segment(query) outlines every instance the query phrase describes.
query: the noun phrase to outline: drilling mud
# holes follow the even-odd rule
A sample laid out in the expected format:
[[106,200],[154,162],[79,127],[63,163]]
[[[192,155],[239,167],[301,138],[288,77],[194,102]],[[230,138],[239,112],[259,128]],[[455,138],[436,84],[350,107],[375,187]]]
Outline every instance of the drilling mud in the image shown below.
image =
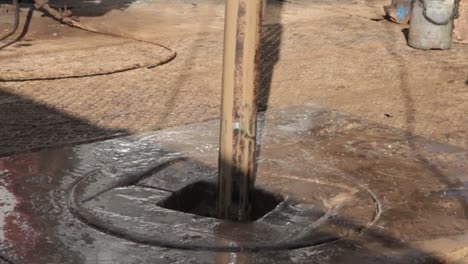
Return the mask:
[[[467,178],[467,150],[413,136],[403,131],[374,124],[349,116],[311,106],[270,112],[259,120],[260,156],[256,183],[258,203],[267,206],[256,209],[258,219],[245,223],[225,221],[212,217],[214,188],[217,168],[218,120],[132,137],[123,138],[74,147],[15,156],[0,160],[0,193],[3,202],[0,208],[0,252],[3,258],[15,263],[171,263],[439,263],[448,260],[461,264],[464,259],[463,249],[468,246],[463,238],[468,228],[466,199],[461,193]],[[456,237],[459,243],[440,243]]]
[[[197,249],[219,251],[251,251],[301,248],[332,242],[344,237],[357,234],[375,222],[381,214],[377,199],[351,182],[344,179],[341,187],[335,187],[332,182],[307,183],[307,191],[298,196],[295,192],[299,186],[305,184],[299,179],[290,178],[279,181],[274,180],[258,185],[254,194],[253,221],[249,223],[241,222],[236,223],[216,218],[216,184],[211,182],[213,174],[209,168],[202,168],[197,164],[183,159],[165,163],[152,165],[148,171],[131,172],[131,168],[110,169],[93,172],[73,187],[70,199],[71,212],[86,223],[104,232],[136,242],[151,245],[183,249]],[[172,172],[173,182],[162,179],[158,176],[168,169]],[[195,181],[179,189],[181,184],[191,174],[198,174],[190,180]],[[152,177],[159,179],[159,184],[140,183]],[[236,246],[219,245],[218,239],[230,241]],[[277,167],[275,173],[287,173],[288,169]],[[175,172],[172,165],[185,170]],[[220,228],[229,222],[230,228]],[[190,163],[180,167],[179,162]]]
[[[217,196],[217,185],[212,182],[199,181],[189,185],[178,191],[172,194],[167,198],[159,203],[158,206],[175,211],[179,211],[204,217],[217,218],[217,206],[216,202]],[[282,196],[259,189],[254,189],[251,195],[254,197],[251,205],[252,209],[252,213],[249,221],[255,221],[261,218],[276,208],[284,199]]]

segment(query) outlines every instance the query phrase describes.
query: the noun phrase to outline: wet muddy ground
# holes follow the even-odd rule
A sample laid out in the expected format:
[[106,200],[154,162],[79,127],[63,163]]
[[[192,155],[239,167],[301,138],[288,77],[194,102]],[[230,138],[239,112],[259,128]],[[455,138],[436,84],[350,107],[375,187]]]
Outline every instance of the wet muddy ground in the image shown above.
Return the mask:
[[194,182],[215,181],[219,121],[212,121],[136,136],[79,146],[19,155],[0,160],[2,203],[0,213],[2,256],[11,263],[302,263],[464,263],[466,259],[466,231],[468,227],[466,213],[467,152],[461,148],[410,135],[401,130],[368,122],[356,117],[311,106],[271,111],[260,119],[261,141],[257,185],[261,189],[282,197],[281,202],[259,220],[249,223],[235,223],[176,211],[163,203]]
[[[216,177],[218,133],[218,121],[219,113],[224,5],[219,1],[67,1],[84,24],[104,33],[111,33],[122,37],[98,35],[62,25],[23,5],[21,32],[0,44],[0,64],[0,76],[9,77],[9,81],[0,81],[0,203],[0,262],[20,264],[67,263],[468,263],[467,175],[468,47],[457,43],[452,50],[424,52],[407,47],[403,27],[383,20],[383,1],[272,1],[266,10],[263,41],[261,107],[268,110],[262,123],[257,188],[281,198],[257,221],[247,224],[227,223],[209,216],[212,209],[210,185]],[[187,185],[206,186],[208,198],[192,205],[177,203],[178,197],[187,197]],[[162,44],[178,55],[168,63],[151,68],[171,53],[133,39]],[[135,136],[73,147],[63,146],[129,135]],[[86,50],[97,49],[94,63]],[[0,31],[5,27],[5,16],[0,16]],[[70,68],[65,68],[67,57],[73,58]],[[28,75],[42,80],[24,80]],[[75,78],[94,73],[103,75]],[[134,66],[136,70],[118,72]]]

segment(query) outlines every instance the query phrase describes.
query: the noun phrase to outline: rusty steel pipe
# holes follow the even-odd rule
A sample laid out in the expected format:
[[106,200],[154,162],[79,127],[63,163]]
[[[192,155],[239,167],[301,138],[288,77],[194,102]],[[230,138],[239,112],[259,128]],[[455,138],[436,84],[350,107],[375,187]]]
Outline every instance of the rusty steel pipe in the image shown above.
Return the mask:
[[224,43],[222,109],[219,160],[218,191],[218,217],[236,221],[244,221],[249,220],[252,200],[252,191],[254,186],[256,169],[256,144],[257,110],[257,99],[259,87],[260,41],[263,7],[263,0],[226,0]]

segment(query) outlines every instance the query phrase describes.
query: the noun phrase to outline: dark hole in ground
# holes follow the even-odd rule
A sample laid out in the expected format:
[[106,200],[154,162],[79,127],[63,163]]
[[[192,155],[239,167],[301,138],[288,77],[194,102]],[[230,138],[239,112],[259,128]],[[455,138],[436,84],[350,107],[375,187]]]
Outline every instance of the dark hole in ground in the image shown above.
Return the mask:
[[[217,211],[216,207],[217,195],[217,187],[216,183],[201,181],[189,185],[174,193],[166,199],[157,204],[157,205],[167,209],[188,213],[205,217],[217,218]],[[255,189],[253,195],[253,204],[251,218],[249,221],[255,221],[261,218],[268,213],[275,209],[278,204],[283,201],[283,198],[279,195],[260,189]]]

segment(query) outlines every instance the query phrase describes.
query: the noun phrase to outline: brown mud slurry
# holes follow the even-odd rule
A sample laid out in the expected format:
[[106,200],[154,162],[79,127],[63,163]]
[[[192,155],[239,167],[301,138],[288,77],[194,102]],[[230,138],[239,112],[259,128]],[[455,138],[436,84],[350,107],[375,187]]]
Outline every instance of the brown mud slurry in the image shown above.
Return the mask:
[[[199,187],[211,197],[215,191],[199,181],[213,182],[216,178],[217,147],[219,122],[213,121],[132,137],[111,140],[77,147],[46,151],[0,159],[2,178],[0,191],[5,202],[2,206],[2,255],[16,263],[87,263],[98,260],[112,260],[118,263],[171,263],[175,262],[214,263],[230,257],[240,259],[247,258],[258,263],[395,263],[463,263],[468,225],[464,195],[467,152],[460,148],[418,137],[410,137],[403,131],[318,108],[311,107],[270,111],[261,122],[262,145],[256,187],[283,197],[281,202],[261,218],[249,223],[236,223],[193,214],[197,200],[186,201],[185,196]],[[186,204],[171,203],[181,196]],[[246,250],[239,255],[234,252]]]
[[[174,193],[169,197],[158,204],[158,206],[172,210],[206,217],[217,218],[218,216],[216,209],[217,209],[217,189],[216,184],[213,183],[200,181],[187,186],[180,190]],[[256,221],[270,212],[284,199],[280,196],[266,191],[256,189],[255,188],[249,196],[253,197],[251,208],[250,219],[246,219],[247,222]],[[234,197],[233,200],[237,200],[239,198]],[[238,205],[234,204],[232,205],[235,207]]]

